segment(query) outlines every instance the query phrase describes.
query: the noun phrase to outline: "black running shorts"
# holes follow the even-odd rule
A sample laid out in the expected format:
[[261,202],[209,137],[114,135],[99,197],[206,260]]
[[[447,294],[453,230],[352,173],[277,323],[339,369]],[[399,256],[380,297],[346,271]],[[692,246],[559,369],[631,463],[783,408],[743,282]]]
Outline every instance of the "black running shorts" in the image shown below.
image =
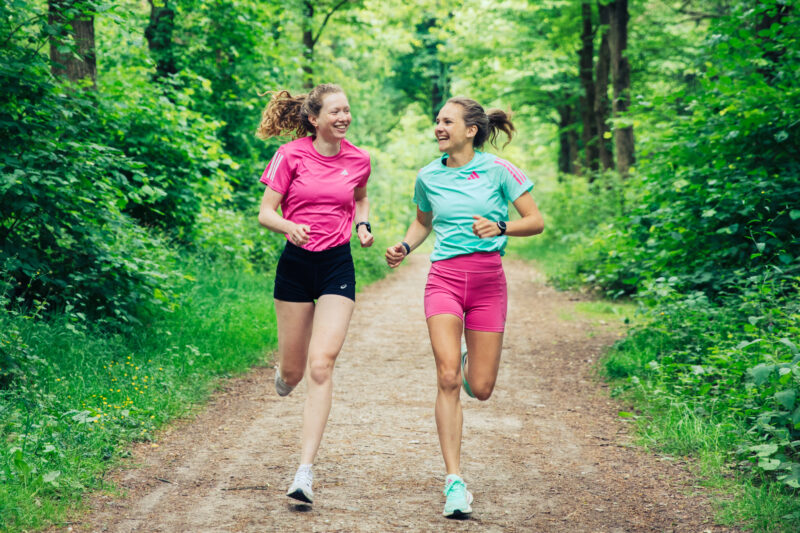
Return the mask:
[[355,301],[355,272],[349,242],[327,250],[319,251],[309,251],[287,242],[278,262],[274,288],[274,299],[292,302],[312,302],[325,294],[341,295]]

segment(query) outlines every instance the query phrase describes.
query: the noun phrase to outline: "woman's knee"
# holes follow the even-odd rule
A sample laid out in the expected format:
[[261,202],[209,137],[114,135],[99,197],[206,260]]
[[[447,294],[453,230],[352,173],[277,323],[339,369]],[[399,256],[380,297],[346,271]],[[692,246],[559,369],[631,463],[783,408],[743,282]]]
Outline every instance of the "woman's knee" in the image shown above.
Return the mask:
[[325,356],[323,357],[315,357],[310,360],[309,367],[309,379],[313,380],[315,384],[323,384],[330,380],[332,375],[335,358],[335,356],[331,357]]
[[460,377],[460,373],[456,370],[440,370],[437,374],[438,388],[444,392],[453,392],[457,391],[461,384]]
[[303,376],[303,372],[295,370],[288,370],[280,369],[282,380],[288,385],[291,386],[296,386],[302,380]]
[[493,392],[493,384],[489,384],[481,385],[480,384],[476,386],[469,386],[476,399],[480,401],[484,401],[488,400],[491,396]]

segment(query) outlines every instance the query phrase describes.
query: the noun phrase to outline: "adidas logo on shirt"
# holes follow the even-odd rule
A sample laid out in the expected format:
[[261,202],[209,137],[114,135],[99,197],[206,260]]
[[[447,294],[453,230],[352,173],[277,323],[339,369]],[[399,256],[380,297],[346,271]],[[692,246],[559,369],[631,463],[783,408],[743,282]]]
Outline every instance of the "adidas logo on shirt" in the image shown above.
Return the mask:
[[476,173],[478,172],[473,171],[467,179],[470,180],[478,179],[481,177]]
[[348,176],[349,174],[347,170],[345,169],[344,171],[343,169],[340,175],[343,176]]

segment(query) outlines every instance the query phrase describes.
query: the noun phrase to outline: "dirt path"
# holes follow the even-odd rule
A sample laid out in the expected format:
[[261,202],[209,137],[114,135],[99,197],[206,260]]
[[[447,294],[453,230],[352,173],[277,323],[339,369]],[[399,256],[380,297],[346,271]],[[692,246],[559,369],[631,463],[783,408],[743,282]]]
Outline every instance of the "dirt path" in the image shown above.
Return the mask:
[[450,521],[441,517],[443,470],[434,423],[435,374],[422,309],[422,295],[428,260],[416,254],[410,264],[360,294],[346,344],[337,363],[333,409],[315,467],[315,504],[312,509],[294,505],[283,495],[297,466],[304,385],[287,398],[279,398],[272,387],[273,369],[261,368],[231,382],[200,415],[163,435],[157,447],[143,446],[135,450],[131,468],[117,472],[113,479],[126,494],[119,498],[99,494],[92,502],[92,510],[73,531],[217,532],[316,531],[322,532],[461,531],[500,532],[679,532],[730,531],[712,523],[709,505],[680,464],[646,454],[630,446],[627,431],[605,389],[591,378],[591,365],[600,352],[618,336],[620,331],[585,320],[562,321],[559,316],[570,311],[578,297],[548,289],[526,264],[506,261],[510,303],[502,366],[494,396],[485,404],[464,397],[463,475],[475,497],[474,514],[468,521]]

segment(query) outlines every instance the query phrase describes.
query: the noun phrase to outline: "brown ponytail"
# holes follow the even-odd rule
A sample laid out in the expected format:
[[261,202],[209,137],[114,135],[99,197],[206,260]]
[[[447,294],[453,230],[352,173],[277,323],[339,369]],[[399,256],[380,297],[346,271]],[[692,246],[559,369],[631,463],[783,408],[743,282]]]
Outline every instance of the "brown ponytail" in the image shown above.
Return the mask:
[[473,148],[480,149],[488,139],[496,149],[496,140],[500,131],[506,134],[508,139],[504,146],[511,141],[515,128],[511,120],[511,116],[505,112],[499,109],[491,109],[485,113],[482,106],[474,100],[462,97],[453,97],[446,102],[460,105],[463,109],[463,118],[467,127],[474,125],[477,126],[478,130],[473,140]]
[[324,96],[328,94],[345,92],[337,84],[323,84],[316,86],[309,94],[301,94],[294,96],[286,90],[264,92],[272,97],[262,113],[261,121],[256,132],[256,136],[262,139],[287,135],[297,139],[310,134],[314,135],[316,130],[309,120],[309,116],[318,117],[321,110]]

